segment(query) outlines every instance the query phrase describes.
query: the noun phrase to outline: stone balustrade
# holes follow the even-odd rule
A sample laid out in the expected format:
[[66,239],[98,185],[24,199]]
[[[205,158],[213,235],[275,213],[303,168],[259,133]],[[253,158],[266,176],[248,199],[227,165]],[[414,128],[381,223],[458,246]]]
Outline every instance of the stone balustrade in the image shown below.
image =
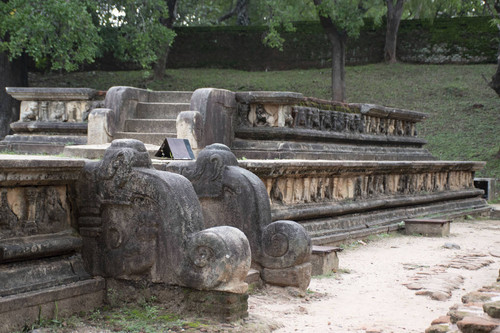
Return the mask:
[[89,88],[37,88],[7,87],[6,91],[14,98],[21,101],[19,121],[13,123],[9,126],[15,134],[6,136],[0,145],[9,150],[25,153],[51,153],[56,154],[61,153],[65,145],[86,144],[87,140],[87,121],[90,111],[100,105],[103,93]]

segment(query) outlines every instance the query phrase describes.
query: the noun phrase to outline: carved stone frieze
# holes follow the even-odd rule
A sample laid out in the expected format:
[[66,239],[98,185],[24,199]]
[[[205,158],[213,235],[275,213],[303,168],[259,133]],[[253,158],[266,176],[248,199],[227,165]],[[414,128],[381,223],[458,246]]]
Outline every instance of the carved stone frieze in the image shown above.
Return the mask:
[[450,190],[455,191],[473,188],[473,172],[465,171],[451,171],[447,172],[430,172],[415,174],[371,174],[359,176],[327,176],[297,177],[293,175],[286,175],[282,177],[265,178],[263,180],[272,203],[277,204],[290,205],[330,201],[357,200],[372,198],[381,198],[389,196],[416,195]]
[[26,122],[29,121],[65,122],[82,122],[87,120],[89,112],[92,108],[96,107],[96,103],[91,101],[22,101],[20,109],[20,121]]
[[0,239],[13,237],[60,232],[70,227],[70,206],[67,196],[65,186],[34,186],[30,187],[4,187],[0,188],[2,206],[0,208]]

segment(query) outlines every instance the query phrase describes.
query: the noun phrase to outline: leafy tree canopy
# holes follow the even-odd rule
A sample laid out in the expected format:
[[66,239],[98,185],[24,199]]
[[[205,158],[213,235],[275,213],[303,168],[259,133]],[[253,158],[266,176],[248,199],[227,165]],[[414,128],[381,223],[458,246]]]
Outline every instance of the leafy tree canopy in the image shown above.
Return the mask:
[[[38,65],[47,66],[54,70],[63,69],[69,71],[76,70],[79,64],[93,62],[95,58],[107,51],[111,52],[120,60],[137,62],[146,68],[156,60],[156,55],[162,45],[171,43],[175,34],[160,24],[159,18],[166,16],[168,12],[163,0],[142,1],[138,0],[38,0],[5,0],[0,3],[0,52],[6,52],[11,60],[18,57],[24,53],[33,58]],[[51,64],[45,64],[49,60]]]

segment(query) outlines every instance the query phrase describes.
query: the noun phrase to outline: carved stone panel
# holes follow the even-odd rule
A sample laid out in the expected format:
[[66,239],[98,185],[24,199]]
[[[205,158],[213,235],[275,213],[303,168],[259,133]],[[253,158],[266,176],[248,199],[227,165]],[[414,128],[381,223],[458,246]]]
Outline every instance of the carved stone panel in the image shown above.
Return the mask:
[[71,208],[67,195],[65,186],[34,186],[30,187],[4,187],[0,188],[0,192],[2,204],[0,208],[0,239],[13,237],[60,232],[70,227],[70,220]]

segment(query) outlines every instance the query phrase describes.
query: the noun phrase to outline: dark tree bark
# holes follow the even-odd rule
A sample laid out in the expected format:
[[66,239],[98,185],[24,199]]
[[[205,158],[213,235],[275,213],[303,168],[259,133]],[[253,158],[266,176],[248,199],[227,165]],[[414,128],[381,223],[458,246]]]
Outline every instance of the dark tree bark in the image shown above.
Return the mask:
[[238,0],[235,7],[233,8],[225,14],[221,16],[218,20],[219,23],[224,21],[234,16],[234,15],[238,15],[237,16],[236,24],[242,26],[246,26],[250,25],[250,20],[248,10],[249,0]]
[[[332,100],[337,101],[344,102],[346,98],[345,85],[345,50],[347,38],[347,34],[343,31],[337,28],[329,17],[320,16],[320,22],[328,38],[332,45],[332,83],[331,87],[332,93]],[[321,0],[314,0],[315,5],[321,4]]]
[[16,100],[6,93],[5,88],[8,87],[24,87],[28,86],[27,63],[25,56],[19,58],[12,61],[9,61],[6,53],[0,53],[0,140],[10,133],[10,124],[15,121],[19,120],[19,112],[20,102]]
[[396,53],[397,39],[398,31],[403,11],[404,0],[397,0],[395,4],[393,0],[386,0],[387,8],[387,22],[385,43],[384,54],[384,58],[387,63],[397,63]]
[[497,69],[491,80],[488,84],[497,94],[500,98],[500,52],[499,55],[497,59]]
[[[162,80],[165,76],[166,66],[170,49],[170,45],[165,45],[162,50],[158,56],[158,61],[154,64],[153,69],[153,79],[158,80]],[[169,29],[172,29],[174,23],[176,19],[178,0],[165,0],[167,4],[168,8],[168,18],[164,19],[160,19],[162,24]]]

